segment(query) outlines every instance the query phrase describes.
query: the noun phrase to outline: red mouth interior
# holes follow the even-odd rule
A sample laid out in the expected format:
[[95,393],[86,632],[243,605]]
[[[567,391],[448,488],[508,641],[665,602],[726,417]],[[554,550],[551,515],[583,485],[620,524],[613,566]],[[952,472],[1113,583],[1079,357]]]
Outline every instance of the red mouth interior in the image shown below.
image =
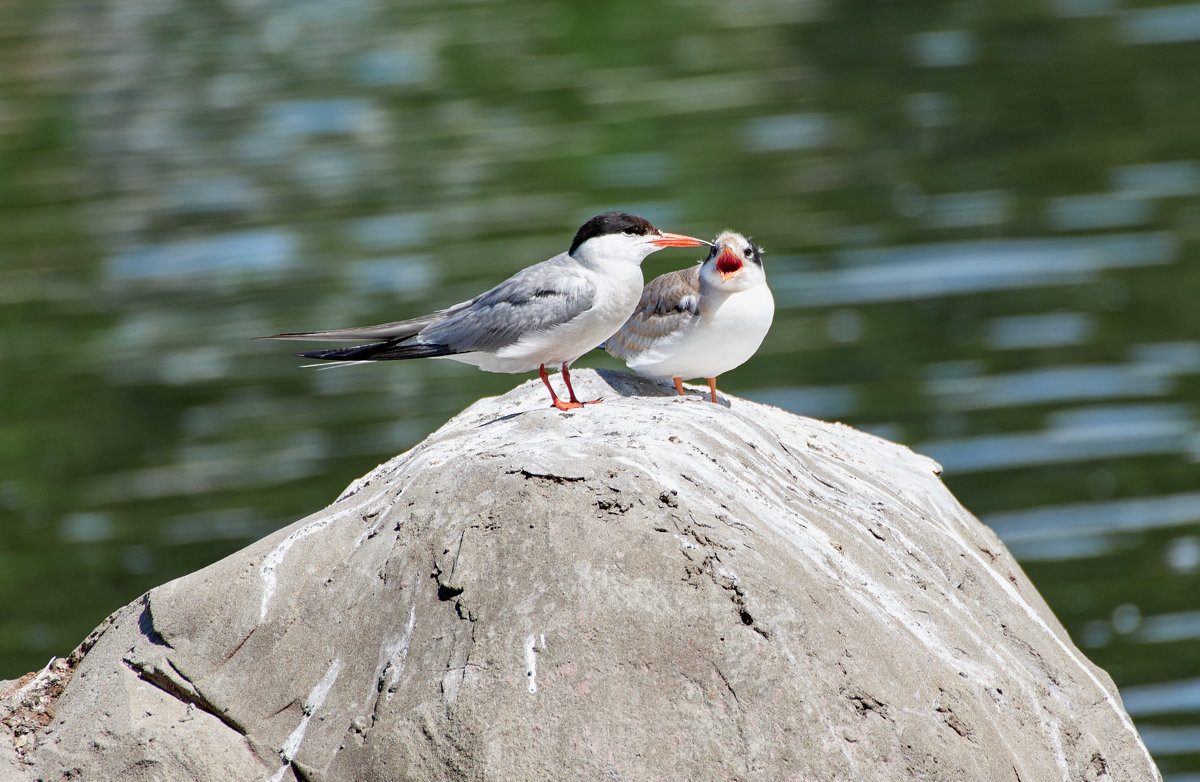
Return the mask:
[[743,265],[742,261],[730,250],[726,248],[716,262],[717,268],[724,278],[740,270]]

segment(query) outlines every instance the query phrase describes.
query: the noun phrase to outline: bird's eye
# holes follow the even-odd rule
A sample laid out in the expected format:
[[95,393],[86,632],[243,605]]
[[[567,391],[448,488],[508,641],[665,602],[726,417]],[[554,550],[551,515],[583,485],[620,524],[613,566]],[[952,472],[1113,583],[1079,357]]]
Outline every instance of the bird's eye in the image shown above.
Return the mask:
[[638,235],[637,229],[633,227],[629,227],[623,230],[624,234],[632,236]]
[[748,258],[752,257],[753,253],[753,247],[746,247],[744,250],[744,255]]

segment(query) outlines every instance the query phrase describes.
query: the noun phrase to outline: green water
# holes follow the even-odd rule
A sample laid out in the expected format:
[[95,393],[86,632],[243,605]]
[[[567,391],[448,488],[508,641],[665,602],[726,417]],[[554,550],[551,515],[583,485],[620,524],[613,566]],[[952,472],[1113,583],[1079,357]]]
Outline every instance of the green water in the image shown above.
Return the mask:
[[[1114,676],[1168,780],[1200,772],[1200,429],[1200,138],[1200,6],[1180,6],[1171,18],[1149,5],[1085,0],[1027,3],[609,3],[591,10],[564,3],[245,2],[12,3],[0,12],[0,526],[0,677],[16,676],[68,651],[109,612],[155,585],[200,567],[330,502],[355,476],[412,445],[479,396],[504,392],[521,379],[442,362],[420,362],[320,373],[300,369],[285,345],[248,341],[251,335],[401,319],[465,299],[527,264],[561,251],[582,219],[611,207],[644,214],[666,230],[706,236],[730,226],[762,244],[779,311],[758,357],[721,379],[722,390],[881,433],[943,460],[947,483],[965,505],[999,531],[1085,653]],[[655,254],[644,264],[648,278],[695,260],[682,250]],[[1169,703],[1148,686],[1164,683],[1184,698]],[[580,366],[618,366],[596,353]]]

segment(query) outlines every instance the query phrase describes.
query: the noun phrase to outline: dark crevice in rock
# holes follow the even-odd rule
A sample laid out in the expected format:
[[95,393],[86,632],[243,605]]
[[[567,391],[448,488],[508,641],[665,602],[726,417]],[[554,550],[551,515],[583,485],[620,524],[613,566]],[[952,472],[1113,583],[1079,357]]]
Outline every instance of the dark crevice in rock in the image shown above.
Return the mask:
[[269,715],[270,719],[276,717],[292,708],[302,708],[302,703],[297,699],[293,699],[276,710],[276,711]]
[[872,714],[880,717],[890,722],[891,718],[889,717],[887,704],[875,698],[860,692],[846,694],[846,696],[851,702],[858,714],[864,718]]
[[169,660],[165,660],[173,671],[191,687],[190,689],[183,686],[164,672],[155,668],[150,668],[125,658],[124,663],[143,680],[184,703],[192,705],[214,716],[229,728],[244,736],[248,733],[246,727],[230,716],[226,712],[203,695],[188,678]]
[[633,508],[633,503],[623,503],[614,499],[601,499],[596,502],[597,507],[601,510],[603,510],[615,515],[621,515]]
[[955,714],[951,708],[947,707],[940,707],[935,710],[943,716],[943,723],[953,730],[956,734],[971,741],[974,731]]
[[[455,551],[455,560],[449,567],[449,572],[443,569],[440,558],[435,556],[431,576],[437,584],[437,596],[439,601],[453,603],[456,614],[460,619],[472,622],[476,621],[477,617],[474,612],[470,611],[461,598],[465,588],[448,582],[452,577],[457,565],[458,551]],[[457,547],[460,552],[462,544],[462,536]],[[442,553],[447,554],[450,549],[446,549]]]
[[733,697],[735,701],[740,707],[741,703],[740,699],[731,684],[728,678],[720,668],[714,664],[714,668],[729,692]]
[[[448,570],[443,569],[442,557],[448,554],[449,548],[442,550],[442,556],[435,555],[431,575],[437,585],[437,595],[439,600],[444,601],[452,600],[463,592],[463,588],[452,586],[446,582],[452,574],[454,563],[450,563]],[[458,549],[461,550],[462,541],[465,536],[465,530],[458,540]],[[454,557],[457,558],[457,550]]]
[[153,645],[169,648],[173,648],[161,635],[154,626],[149,600],[143,597],[143,610],[139,616],[138,623],[139,630]]
[[745,602],[745,590],[729,576],[720,574],[716,571],[716,566],[722,563],[720,551],[733,551],[732,547],[718,542],[696,529],[700,524],[693,519],[691,524],[677,527],[681,533],[689,536],[707,552],[700,564],[695,564],[695,558],[685,549],[679,550],[690,563],[684,565],[685,581],[699,588],[704,581],[698,577],[705,576],[717,586],[729,593],[730,599],[742,625],[752,629],[766,639],[771,639],[770,631],[756,623]]
[[714,578],[714,582],[731,592],[731,600],[742,624],[752,629],[768,640],[770,637],[770,632],[756,623],[745,602],[745,592],[743,588],[735,584],[724,584]]
[[[446,601],[453,600],[463,593],[464,589],[460,587],[452,587],[439,582],[437,593],[439,600]],[[435,573],[435,578],[438,576]]]
[[238,642],[226,657],[226,662],[232,659],[237,654],[253,635],[258,626],[254,626],[249,633]]
[[117,611],[107,617],[98,627],[91,632],[67,658],[69,666],[73,669],[86,655],[95,645],[106,632],[112,627],[116,619]]
[[533,479],[544,480],[558,484],[581,482],[587,479],[582,476],[562,476],[550,474],[544,474],[534,473],[524,469],[513,471],[509,471],[505,474],[519,474],[527,480]]

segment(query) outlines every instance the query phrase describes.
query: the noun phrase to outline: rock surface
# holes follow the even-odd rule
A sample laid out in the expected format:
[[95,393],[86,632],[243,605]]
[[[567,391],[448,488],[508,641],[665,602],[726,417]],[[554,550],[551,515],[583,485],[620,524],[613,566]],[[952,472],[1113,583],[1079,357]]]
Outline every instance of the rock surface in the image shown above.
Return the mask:
[[0,773],[27,780],[548,780],[1159,780],[1108,676],[1084,658],[994,534],[960,506],[940,482],[936,463],[885,440],[724,395],[720,406],[626,374],[580,371],[575,382],[581,393],[607,396],[606,404],[564,414],[549,408],[538,380],[475,404],[417,446],[355,482],[330,506],[194,574],[161,586],[111,616],[67,662],[9,688],[1,702]]

